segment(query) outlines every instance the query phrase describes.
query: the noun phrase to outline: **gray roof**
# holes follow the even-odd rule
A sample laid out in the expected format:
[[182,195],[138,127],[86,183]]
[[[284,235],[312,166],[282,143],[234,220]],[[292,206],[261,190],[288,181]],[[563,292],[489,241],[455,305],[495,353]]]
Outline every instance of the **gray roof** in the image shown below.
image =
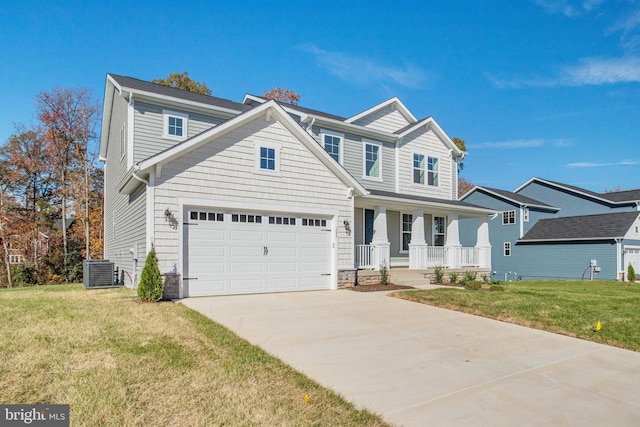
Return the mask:
[[[293,104],[280,101],[276,101],[279,105],[307,114],[323,117],[330,119],[345,122],[346,118],[336,115],[331,114],[321,111],[299,106]],[[248,94],[253,97],[262,99],[267,100],[264,96],[261,96]]]
[[196,93],[181,89],[166,86],[129,77],[108,73],[120,86],[128,88],[154,93],[200,103],[243,112],[252,109],[252,106],[208,95]]
[[374,196],[379,196],[384,197],[395,198],[399,200],[412,200],[430,203],[444,204],[454,206],[464,207],[477,209],[492,210],[492,209],[477,205],[469,203],[456,200],[446,200],[442,199],[418,196],[385,191],[375,190],[369,190],[369,193]]
[[608,200],[619,203],[624,202],[633,202],[640,201],[640,189],[633,189],[635,190],[619,191],[607,193],[604,193],[600,196]]
[[399,135],[408,130],[414,127],[418,126],[422,123],[427,121],[427,120],[431,118],[430,116],[425,118],[424,118],[417,121],[418,122],[411,123],[404,127],[393,132],[395,134]]
[[624,237],[640,214],[639,212],[624,212],[617,213],[564,217],[539,220],[518,242],[555,241],[588,240],[605,240]]
[[559,210],[558,208],[539,201],[513,192],[498,189],[487,187],[477,187],[478,190],[493,193],[498,196],[502,198],[515,203],[521,206],[534,206],[538,207],[547,208],[551,210]]

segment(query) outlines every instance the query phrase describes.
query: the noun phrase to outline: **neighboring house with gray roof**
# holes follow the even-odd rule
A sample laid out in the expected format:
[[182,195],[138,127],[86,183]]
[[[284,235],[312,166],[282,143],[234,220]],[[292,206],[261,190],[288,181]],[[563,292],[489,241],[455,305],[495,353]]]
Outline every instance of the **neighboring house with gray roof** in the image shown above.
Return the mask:
[[[593,273],[596,266],[599,270],[595,277],[609,279],[623,279],[629,264],[640,270],[640,247],[639,220],[640,190],[600,193],[573,186],[539,178],[532,178],[513,192],[477,186],[460,199],[467,202],[497,210],[501,213],[490,221],[493,269],[499,278],[548,279],[558,278],[569,279],[581,279],[585,271]],[[590,265],[592,260],[597,262],[595,267]],[[466,224],[461,224],[461,230],[465,230]]]
[[[131,275],[135,287],[145,258],[153,244],[163,273],[178,273],[181,296],[333,289],[352,280],[356,268],[378,269],[382,267],[424,269],[438,265],[486,271],[491,267],[488,218],[495,211],[457,200],[458,164],[464,155],[431,116],[420,121],[395,97],[348,118],[247,94],[241,103],[168,87],[128,77],[108,73],[106,82],[99,156],[105,163],[105,256]],[[475,222],[465,241],[474,242],[463,247],[458,223],[465,218]]]

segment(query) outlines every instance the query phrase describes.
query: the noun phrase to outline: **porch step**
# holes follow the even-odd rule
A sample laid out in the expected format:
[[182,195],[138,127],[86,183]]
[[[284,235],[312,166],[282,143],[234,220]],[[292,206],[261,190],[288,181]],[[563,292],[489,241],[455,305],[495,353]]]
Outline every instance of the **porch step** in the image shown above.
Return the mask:
[[390,272],[390,281],[395,284],[400,285],[412,286],[429,285],[430,281],[427,271],[421,271],[411,270],[404,268],[393,268]]

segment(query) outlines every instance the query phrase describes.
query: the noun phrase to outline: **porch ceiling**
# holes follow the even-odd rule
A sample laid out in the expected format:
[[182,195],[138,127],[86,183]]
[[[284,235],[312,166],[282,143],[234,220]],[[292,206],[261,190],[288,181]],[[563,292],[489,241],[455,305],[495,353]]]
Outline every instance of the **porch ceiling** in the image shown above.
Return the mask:
[[445,214],[449,214],[453,213],[458,214],[460,218],[476,218],[481,216],[492,215],[496,213],[496,211],[468,203],[455,200],[447,200],[388,192],[372,190],[367,195],[355,198],[355,208],[362,208],[373,209],[379,206],[385,206],[388,210],[409,211],[421,209],[428,213]]

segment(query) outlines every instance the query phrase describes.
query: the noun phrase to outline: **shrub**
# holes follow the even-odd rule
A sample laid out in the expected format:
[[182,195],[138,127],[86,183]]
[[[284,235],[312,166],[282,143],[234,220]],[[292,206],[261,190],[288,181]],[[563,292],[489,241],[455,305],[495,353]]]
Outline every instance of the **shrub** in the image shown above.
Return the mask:
[[443,283],[444,275],[444,269],[442,266],[438,266],[434,268],[435,282],[438,283]]
[[465,285],[465,289],[472,290],[479,290],[482,286],[482,284],[480,282],[476,281],[468,281]]
[[490,281],[490,284],[493,285],[501,285],[499,286],[503,285],[503,281],[496,279],[494,279]]
[[503,291],[505,290],[504,286],[498,285],[492,285],[489,287],[489,291]]
[[450,281],[452,284],[456,284],[458,281],[458,273],[454,272],[451,272],[449,276]]
[[627,276],[627,280],[631,283],[635,281],[636,279],[636,274],[634,268],[630,263],[628,266]]
[[383,285],[388,285],[389,281],[389,270],[385,262],[380,267],[380,284]]
[[465,285],[470,282],[472,282],[476,281],[477,277],[477,272],[470,271],[466,271],[463,277],[460,281],[460,284]]
[[147,256],[141,275],[140,282],[138,288],[138,296],[142,301],[149,302],[157,302],[163,297],[163,288],[164,288],[158,264],[155,248],[152,246],[151,250]]
[[486,274],[482,274],[481,276],[482,280],[484,283],[488,283],[489,281],[489,276]]

